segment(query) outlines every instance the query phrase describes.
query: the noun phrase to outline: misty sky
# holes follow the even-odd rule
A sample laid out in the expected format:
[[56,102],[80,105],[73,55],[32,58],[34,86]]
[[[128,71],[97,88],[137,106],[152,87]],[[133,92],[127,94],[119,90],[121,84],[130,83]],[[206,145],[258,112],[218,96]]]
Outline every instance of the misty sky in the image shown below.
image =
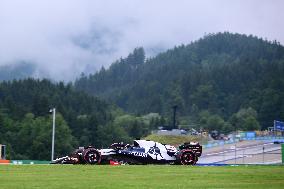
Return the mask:
[[59,80],[71,80],[77,77],[82,72],[94,72],[103,65],[107,67],[118,58],[127,56],[135,47],[143,46],[148,56],[153,56],[158,52],[163,51],[176,45],[185,44],[198,39],[208,33],[228,31],[235,33],[252,34],[270,40],[276,40],[284,45],[284,1],[280,0],[165,0],[36,0],[0,0],[0,65],[14,64],[20,62],[30,62],[36,65],[34,76],[43,77],[48,77]]

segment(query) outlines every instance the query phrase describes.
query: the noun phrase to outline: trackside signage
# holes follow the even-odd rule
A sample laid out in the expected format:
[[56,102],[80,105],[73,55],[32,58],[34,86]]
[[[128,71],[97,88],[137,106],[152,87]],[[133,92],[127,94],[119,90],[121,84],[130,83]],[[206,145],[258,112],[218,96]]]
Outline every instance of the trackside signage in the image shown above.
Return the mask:
[[284,131],[284,122],[280,121],[274,120],[274,130],[280,131]]

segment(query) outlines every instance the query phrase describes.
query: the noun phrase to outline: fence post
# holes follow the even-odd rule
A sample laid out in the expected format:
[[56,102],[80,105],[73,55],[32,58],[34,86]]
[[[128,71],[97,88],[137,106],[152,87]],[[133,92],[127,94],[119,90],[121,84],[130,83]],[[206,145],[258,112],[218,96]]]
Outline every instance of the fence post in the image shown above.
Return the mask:
[[265,147],[263,146],[262,161],[264,165],[264,159]]
[[244,164],[244,160],[245,156],[244,157],[245,152],[244,154],[245,148],[243,148],[243,159],[242,163]]
[[282,153],[282,164],[284,164],[284,144],[281,145]]

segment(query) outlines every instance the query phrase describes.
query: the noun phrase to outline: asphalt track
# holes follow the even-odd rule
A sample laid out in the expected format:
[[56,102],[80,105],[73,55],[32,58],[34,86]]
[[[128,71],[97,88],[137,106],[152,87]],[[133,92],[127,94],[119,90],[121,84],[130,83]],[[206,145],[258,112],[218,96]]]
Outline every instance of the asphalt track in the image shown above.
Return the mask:
[[222,146],[210,148],[208,149],[204,149],[202,155],[199,159],[198,164],[274,164],[281,163],[281,144],[275,144],[271,142],[257,141],[243,141],[233,144],[227,144]]

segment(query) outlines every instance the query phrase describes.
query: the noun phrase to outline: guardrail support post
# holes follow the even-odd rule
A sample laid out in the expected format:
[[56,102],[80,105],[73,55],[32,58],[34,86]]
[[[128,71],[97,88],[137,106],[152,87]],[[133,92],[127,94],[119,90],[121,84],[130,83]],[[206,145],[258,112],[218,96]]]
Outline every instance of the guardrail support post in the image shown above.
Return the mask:
[[282,151],[281,149],[282,153],[282,164],[284,164],[284,144],[281,144],[281,147]]

